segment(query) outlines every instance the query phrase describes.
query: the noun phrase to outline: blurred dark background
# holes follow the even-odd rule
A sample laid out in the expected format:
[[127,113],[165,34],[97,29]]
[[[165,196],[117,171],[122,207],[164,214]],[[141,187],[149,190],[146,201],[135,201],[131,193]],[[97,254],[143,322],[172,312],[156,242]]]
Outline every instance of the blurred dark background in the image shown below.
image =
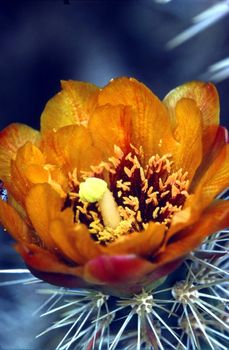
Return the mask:
[[[166,50],[166,43],[178,34],[190,26],[192,17],[216,4],[227,1],[201,0],[175,0],[169,1],[157,0],[96,0],[92,1],[62,0],[35,0],[19,1],[1,0],[0,5],[0,129],[12,122],[22,122],[39,129],[39,117],[46,103],[60,88],[59,83],[60,79],[72,79],[92,82],[100,86],[105,85],[112,78],[120,76],[132,76],[143,82],[161,98],[176,86],[190,80],[201,79],[207,71],[210,65],[227,57],[229,46],[229,22],[226,16],[191,39],[172,50]],[[25,348],[35,350],[48,347],[44,339],[35,341],[34,337],[45,325],[45,319],[38,320],[38,316],[32,316],[32,312],[40,305],[42,298],[36,294],[36,286],[18,286],[0,287],[0,349],[17,350]],[[22,267],[23,264],[11,247],[11,242],[6,234],[2,233],[0,237],[0,269]],[[229,126],[228,112],[229,108],[229,79],[221,79],[217,84],[221,100],[221,124]],[[1,280],[8,280],[11,276],[2,276]],[[11,275],[12,279],[21,277]]]
[[[112,78],[119,76],[133,76],[145,83],[162,99],[169,90],[182,83],[189,80],[200,79],[209,65],[223,58],[228,55],[229,41],[229,22],[227,17],[203,31],[197,36],[173,50],[167,51],[165,47],[167,42],[191,24],[191,18],[220,1],[212,0],[173,0],[164,4],[153,0],[93,0],[89,1],[65,0],[20,0],[16,1],[2,0],[0,8],[0,46],[1,50],[0,59],[0,116],[1,128],[14,121],[25,122],[39,129],[39,118],[46,102],[52,96],[60,89],[59,84],[60,79],[72,79],[92,82],[100,86],[105,85]],[[227,124],[228,104],[227,92],[229,84],[227,80],[217,84],[221,98],[222,122]]]

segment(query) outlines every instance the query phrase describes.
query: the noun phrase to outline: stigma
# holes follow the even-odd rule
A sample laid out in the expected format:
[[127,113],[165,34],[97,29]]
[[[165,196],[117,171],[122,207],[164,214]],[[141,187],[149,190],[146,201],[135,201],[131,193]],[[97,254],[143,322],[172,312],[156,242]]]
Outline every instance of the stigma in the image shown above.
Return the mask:
[[98,202],[104,224],[107,228],[116,229],[120,222],[121,221],[117,205],[112,194],[108,188],[106,183],[103,179],[92,177],[88,177],[85,182],[80,183],[79,188],[79,196],[82,201],[91,203]]

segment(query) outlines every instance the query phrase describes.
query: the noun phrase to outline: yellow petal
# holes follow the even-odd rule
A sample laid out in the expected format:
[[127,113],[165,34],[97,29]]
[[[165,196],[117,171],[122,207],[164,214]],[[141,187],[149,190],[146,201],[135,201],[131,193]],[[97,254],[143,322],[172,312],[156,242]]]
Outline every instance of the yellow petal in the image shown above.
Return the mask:
[[4,180],[7,184],[10,180],[10,164],[12,159],[15,159],[18,149],[22,146],[29,141],[35,144],[39,143],[39,132],[27,126],[22,124],[17,124],[15,123],[10,125],[0,132],[0,178]]
[[42,133],[48,130],[58,129],[64,126],[71,125],[71,124],[86,125],[90,116],[94,109],[97,101],[97,97],[99,89],[95,85],[87,83],[75,81],[62,81],[61,85],[63,90],[53,97],[47,104],[41,116],[41,129]]
[[98,98],[99,105],[103,105],[107,104],[116,105],[120,104],[131,107],[134,111],[134,115],[132,119],[132,144],[136,147],[144,147],[146,161],[152,155],[160,152],[160,140],[166,139],[170,141],[172,137],[166,108],[158,98],[144,85],[132,78],[120,78],[114,80],[101,91]]
[[26,210],[34,228],[36,232],[39,236],[45,245],[45,246],[52,250],[55,246],[54,242],[49,233],[49,227],[51,220],[58,216],[63,206],[63,201],[60,196],[50,185],[45,183],[46,184],[38,184],[33,186],[29,192],[26,198],[25,205],[26,203]]

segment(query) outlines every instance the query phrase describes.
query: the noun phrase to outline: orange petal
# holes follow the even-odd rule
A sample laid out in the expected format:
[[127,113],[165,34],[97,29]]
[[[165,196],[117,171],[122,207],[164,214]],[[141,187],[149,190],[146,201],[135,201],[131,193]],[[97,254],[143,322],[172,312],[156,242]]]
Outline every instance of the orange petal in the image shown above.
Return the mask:
[[49,233],[49,227],[51,220],[58,216],[63,206],[63,202],[60,197],[58,193],[48,184],[44,183],[45,184],[38,184],[33,186],[27,195],[25,203],[27,212],[29,217],[36,232],[47,247],[51,249],[55,248],[54,242]]
[[71,125],[71,124],[86,125],[89,118],[95,107],[97,101],[97,97],[99,89],[95,85],[87,83],[75,81],[62,81],[61,84],[63,90],[56,95],[47,103],[45,108],[41,116],[41,129],[42,133],[48,130],[56,130],[64,126]]
[[33,184],[40,183],[48,182],[49,178],[49,174],[48,171],[41,166],[37,164],[30,164],[32,165],[28,165],[24,170],[24,174],[29,181]]
[[34,145],[34,144],[30,142],[26,142],[22,147],[20,147],[17,153],[16,158],[17,165],[20,166],[25,167],[26,165],[35,164],[44,165],[44,157],[42,153],[39,148]]
[[134,112],[134,116],[132,119],[132,144],[138,148],[142,146],[145,152],[146,161],[153,154],[161,152],[159,147],[160,141],[166,138],[167,140],[172,138],[170,128],[169,121],[166,108],[158,98],[144,85],[132,78],[119,78],[114,80],[101,91],[98,98],[98,104],[103,105],[107,104],[116,105],[121,104],[127,106],[131,106]]
[[209,167],[200,179],[195,190],[196,194],[200,193],[202,203],[206,206],[218,195],[226,189],[229,185],[229,145],[225,145],[214,161]]
[[87,229],[84,225],[74,224],[73,219],[72,209],[66,209],[59,215],[58,219],[53,220],[50,225],[50,234],[56,244],[63,253],[65,255],[72,260],[79,264],[83,264],[90,259],[94,258],[100,254],[100,248],[91,237]]
[[156,256],[153,261],[154,266],[157,267],[163,264],[176,260],[181,257],[186,255],[201,244],[204,239],[210,235],[224,228],[229,226],[229,201],[216,201],[209,207],[205,210],[198,221],[187,230],[182,230],[172,237],[163,251]]
[[19,202],[24,203],[24,199],[29,190],[31,186],[31,182],[34,183],[44,182],[48,180],[48,173],[43,169],[44,163],[44,159],[43,155],[39,149],[30,142],[28,142],[19,149],[16,156],[16,159],[11,162],[11,182],[9,185],[9,189],[12,194]]
[[224,155],[224,153],[223,148],[227,145],[228,141],[228,132],[224,127],[218,126],[210,126],[206,133],[206,137],[212,138],[211,137],[212,132],[216,135],[211,147],[204,157],[199,168],[198,168],[196,173],[192,181],[192,183],[190,189],[193,192],[200,182],[202,177],[207,173],[209,168],[211,167],[214,162],[217,162],[217,156],[218,158],[222,151]]
[[188,179],[191,180],[202,159],[202,135],[201,114],[194,101],[190,99],[184,98],[179,100],[176,106],[176,127],[174,131],[174,136],[178,144],[175,148],[170,150],[173,156],[173,160],[177,169],[181,168],[185,171],[188,171]]
[[63,170],[59,167],[54,165],[48,165],[46,164],[45,168],[48,170],[51,176],[52,180],[64,187],[67,187],[67,182],[66,175],[65,177]]
[[110,245],[103,249],[103,251],[110,255],[121,254],[135,254],[141,256],[145,256],[149,257],[153,255],[155,251],[157,251],[161,245],[164,239],[165,227],[163,224],[159,224],[150,222],[146,230],[139,232],[135,232],[123,237],[119,239],[115,242],[110,244]]
[[201,82],[197,81],[193,81],[179,86],[173,90],[167,95],[163,101],[167,108],[168,108],[173,127],[175,127],[175,120],[176,122],[175,111],[176,105],[180,99],[184,98],[188,98],[192,99],[196,102],[197,106],[200,110],[202,115],[203,133],[204,141],[204,145],[203,153],[205,154],[209,149],[211,144],[215,137],[215,133],[212,133],[211,137],[205,137],[205,133],[209,126],[215,125],[219,125],[219,97],[216,89],[214,85],[210,83]]
[[97,165],[101,160],[100,156],[100,152],[93,146],[91,136],[89,130],[82,126],[74,125],[70,125],[59,129],[57,132],[50,132],[45,135],[42,142],[41,146],[46,159],[46,163],[54,164],[58,165],[65,170],[66,173],[75,169],[79,169],[83,168],[84,170],[89,169],[91,165]]
[[70,267],[66,264],[62,262],[58,259],[56,255],[36,245],[32,244],[17,244],[15,248],[23,258],[26,264],[30,267],[37,270],[45,272],[61,273],[65,274],[76,275],[81,275],[82,268],[78,267]]
[[116,106],[106,105],[101,107],[97,108],[90,119],[88,127],[91,133],[95,146],[96,146],[105,153],[106,156],[111,156],[114,152],[114,145],[119,146],[124,152],[128,150],[130,146],[131,140],[131,118],[133,113],[131,109],[127,107],[120,105]]
[[201,217],[203,211],[212,201],[216,195],[216,193],[208,198],[204,195],[205,187],[203,183],[199,183],[200,185],[197,190],[193,193],[192,192],[186,200],[182,210],[174,214],[171,225],[169,229],[166,234],[166,237],[164,241],[164,247],[165,247],[169,239],[179,231],[183,230],[197,222]]
[[74,232],[75,236],[74,241],[75,241],[74,245],[79,253],[82,257],[82,262],[86,263],[88,261],[95,258],[101,254],[100,246],[96,244],[94,240],[92,239],[90,234],[86,226],[82,225],[76,225],[74,228]]
[[17,124],[15,123],[10,125],[0,132],[0,176],[7,184],[10,180],[10,164],[12,159],[15,159],[18,149],[22,146],[29,141],[35,144],[37,144],[39,140],[39,132],[27,126],[22,124]]
[[65,256],[75,262],[81,264],[82,262],[82,256],[80,255],[79,254],[74,245],[74,231],[69,229],[69,228],[64,226],[63,222],[59,219],[56,219],[51,222],[49,231],[52,238],[56,245],[62,253],[64,257]]
[[190,226],[196,222],[200,217],[202,213],[203,207],[200,196],[196,194],[191,194],[186,200],[186,201],[182,210],[175,213],[172,219],[171,225],[168,231],[167,231],[165,239],[163,248],[165,247],[168,240],[175,234],[179,231],[184,229],[189,226]]
[[221,126],[217,125],[212,125],[208,127],[205,130],[203,137],[203,141],[204,155],[203,162],[204,162],[203,166],[206,167],[206,163],[212,162],[215,158],[223,146],[228,143],[228,133],[227,129]]
[[45,168],[49,175],[48,183],[63,197],[67,196],[66,195],[66,192],[69,190],[68,183],[69,180],[67,175],[66,177],[66,174],[65,169],[61,169],[61,167],[53,165],[47,164],[46,163]]
[[12,235],[15,240],[22,242],[27,242],[27,243],[32,241],[32,236],[30,232],[29,228],[16,211],[16,210],[5,202],[1,200],[0,201],[0,221],[2,225],[8,232],[8,233]]
[[13,196],[9,195],[8,194],[8,198],[7,203],[16,210],[16,211],[25,222],[29,225],[30,225],[30,223],[27,217],[27,215],[24,208],[17,202]]
[[189,82],[182,85],[174,89],[164,98],[163,102],[169,110],[171,117],[175,125],[175,111],[176,105],[179,100],[183,98],[188,98],[193,99],[196,103],[202,114],[203,128],[207,128],[207,126],[211,125],[215,125],[219,124],[219,97],[216,89],[214,85],[210,83],[208,83],[197,81],[192,81],[194,82]]
[[17,166],[15,161],[13,159],[11,162],[11,181],[8,186],[9,191],[10,193],[21,206],[23,207],[26,194],[27,194],[30,188],[30,184],[27,179]]
[[91,145],[85,149],[81,150],[81,157],[79,167],[79,179],[81,176],[81,172],[84,171],[90,171],[93,165],[95,167],[101,163],[104,158],[103,159],[102,151],[101,151],[97,148],[95,146]]

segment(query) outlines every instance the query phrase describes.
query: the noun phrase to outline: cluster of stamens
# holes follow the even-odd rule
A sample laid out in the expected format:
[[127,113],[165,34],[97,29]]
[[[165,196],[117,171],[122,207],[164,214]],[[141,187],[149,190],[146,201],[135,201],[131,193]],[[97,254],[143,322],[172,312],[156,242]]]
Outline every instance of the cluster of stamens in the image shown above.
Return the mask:
[[183,173],[182,168],[175,172],[171,154],[166,154],[160,157],[158,154],[154,155],[146,162],[143,151],[131,146],[128,153],[124,154],[120,148],[115,146],[115,156],[111,157],[107,163],[103,162],[98,166],[91,167],[92,171],[82,173],[85,180],[90,177],[105,179],[117,205],[117,210],[120,217],[120,224],[115,228],[104,225],[103,215],[101,208],[98,202],[88,202],[81,199],[79,195],[80,181],[77,180],[76,172],[70,173],[70,186],[71,190],[66,200],[65,207],[72,206],[74,213],[74,221],[77,223],[83,223],[87,225],[90,232],[98,242],[106,244],[114,241],[122,235],[145,229],[150,221],[162,223],[169,227],[174,214],[181,209],[188,195],[188,187],[187,172]]

